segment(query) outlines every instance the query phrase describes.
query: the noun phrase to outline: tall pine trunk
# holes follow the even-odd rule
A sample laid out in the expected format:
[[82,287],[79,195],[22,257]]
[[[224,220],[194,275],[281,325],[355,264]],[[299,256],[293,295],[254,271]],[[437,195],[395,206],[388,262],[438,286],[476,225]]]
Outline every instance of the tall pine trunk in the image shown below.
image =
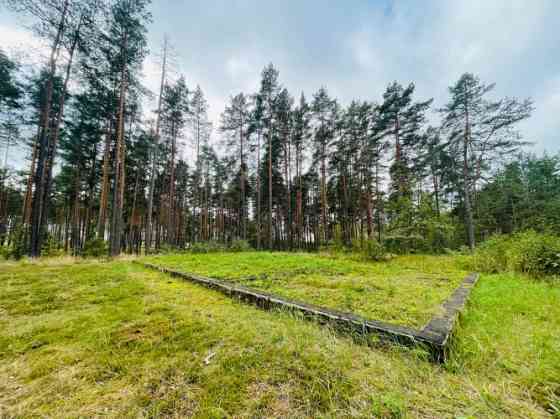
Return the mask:
[[240,209],[241,235],[242,240],[246,240],[247,236],[247,223],[246,210],[245,173],[244,150],[243,122],[243,116],[241,116],[240,131],[240,188],[241,198]]
[[172,142],[171,153],[170,170],[169,193],[169,208],[168,219],[168,240],[170,245],[175,246],[176,244],[176,236],[175,213],[175,162],[177,134],[175,128],[175,123],[173,120],[171,129],[172,133]]
[[326,174],[326,166],[325,147],[323,144],[322,148],[321,165],[320,195],[321,205],[321,223],[322,227],[321,229],[320,240],[323,244],[327,242],[327,236],[328,238],[327,230],[328,226],[327,215],[327,197]]
[[[60,128],[63,118],[67,92],[71,74],[74,56],[79,40],[81,27],[84,17],[82,15],[73,36],[72,43],[69,53],[69,59],[66,68],[62,91],[60,92],[59,105],[59,109],[54,126],[49,136],[49,142],[47,158],[45,165],[46,180],[45,181],[43,196],[44,203],[40,223],[40,230],[47,226],[48,220],[48,215],[53,178],[52,174],[57,150],[60,133]],[[42,233],[38,239],[41,240]]]
[[273,204],[273,200],[272,175],[272,134],[269,126],[268,135],[268,248],[272,250],[273,244],[273,220],[272,216]]
[[110,191],[109,179],[110,175],[111,142],[111,120],[108,119],[106,128],[104,150],[102,173],[102,181],[100,197],[100,203],[97,227],[97,238],[103,240],[105,237],[107,213],[108,209],[108,198]]
[[124,132],[125,100],[127,85],[127,76],[126,71],[127,61],[128,35],[125,30],[123,42],[121,48],[122,59],[121,78],[121,86],[120,86],[117,135],[115,150],[115,161],[114,180],[113,201],[109,255],[114,257],[119,255],[121,250],[122,222],[125,181],[125,155]]
[[155,176],[157,160],[157,150],[159,142],[160,130],[160,124],[163,92],[165,84],[166,74],[167,50],[167,37],[164,41],[163,57],[161,77],[159,97],[158,100],[158,111],[156,117],[156,128],[152,158],[152,169],[150,175],[150,182],[148,196],[146,229],[145,248],[145,252],[147,255],[150,251],[152,239],[153,225],[153,203],[155,184]]
[[470,125],[468,109],[467,107],[465,126],[465,130],[463,144],[463,196],[465,211],[465,221],[469,248],[474,251],[475,243],[474,224],[471,203],[469,185],[469,171],[468,154],[470,139]]
[[22,215],[22,219],[24,226],[28,226],[30,222],[31,217],[32,191],[34,175],[36,167],[37,158],[38,144],[41,128],[39,123],[37,134],[34,140],[33,144],[31,160],[31,166],[29,174],[27,178],[26,185],[26,190],[24,198],[23,208]]
[[49,61],[49,74],[45,91],[45,98],[41,108],[40,125],[41,127],[38,144],[38,153],[37,164],[34,176],[34,181],[35,189],[33,195],[31,214],[31,232],[29,254],[32,257],[39,257],[41,252],[41,246],[43,230],[43,224],[42,226],[46,183],[47,179],[46,174],[46,161],[48,157],[49,139],[49,131],[51,120],[51,113],[54,85],[54,79],[56,75],[56,67],[59,55],[59,51],[64,33],[65,29],[69,3],[69,0],[65,0],[59,23],[53,44],[51,50]]
[[261,180],[260,171],[261,163],[260,158],[261,136],[261,130],[262,129],[258,128],[257,135],[257,180],[256,178],[257,185],[257,215],[256,213],[257,223],[256,233],[257,237],[257,249],[260,250],[261,248],[261,230],[262,232],[261,223]]

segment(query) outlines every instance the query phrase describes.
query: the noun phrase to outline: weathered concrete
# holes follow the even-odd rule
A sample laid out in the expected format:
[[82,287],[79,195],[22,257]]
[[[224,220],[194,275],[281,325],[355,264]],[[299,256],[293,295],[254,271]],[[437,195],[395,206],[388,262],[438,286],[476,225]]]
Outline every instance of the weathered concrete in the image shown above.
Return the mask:
[[[462,283],[442,305],[440,313],[433,317],[422,330],[423,333],[433,336],[433,341],[439,345],[444,353],[448,348],[448,344],[459,316],[460,312],[464,309],[471,291],[476,284],[479,278],[479,274],[473,273],[464,279]],[[443,359],[447,354],[443,353]]]
[[322,323],[328,323],[338,329],[367,336],[374,334],[385,340],[408,346],[421,345],[429,349],[435,360],[441,362],[445,360],[447,344],[459,310],[463,308],[471,288],[476,282],[478,275],[473,274],[466,278],[463,283],[443,305],[444,313],[440,316],[434,317],[425,328],[419,331],[414,329],[373,320],[369,320],[356,315],[292,300],[258,290],[214,279],[172,270],[164,267],[148,263],[136,262],[145,267],[187,280],[221,292],[229,296],[254,305],[267,310],[274,309],[286,310],[299,313],[306,317]]

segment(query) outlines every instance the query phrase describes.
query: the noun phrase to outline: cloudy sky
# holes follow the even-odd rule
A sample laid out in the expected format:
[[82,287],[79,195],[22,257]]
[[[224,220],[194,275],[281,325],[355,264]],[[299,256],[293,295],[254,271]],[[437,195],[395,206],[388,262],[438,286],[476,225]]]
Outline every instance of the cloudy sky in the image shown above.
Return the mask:
[[[395,80],[403,83],[416,82],[418,99],[434,98],[436,108],[447,100],[447,87],[464,72],[477,73],[484,82],[496,82],[495,96],[533,97],[536,108],[533,117],[520,126],[525,138],[535,143],[535,151],[560,152],[560,32],[559,28],[560,0],[340,0],[336,1],[306,0],[154,0],[152,5],[153,21],[150,27],[150,46],[153,54],[145,65],[146,83],[155,90],[157,86],[158,60],[155,53],[159,50],[164,34],[169,35],[175,51],[175,72],[184,74],[190,86],[200,85],[208,97],[211,117],[216,123],[229,97],[241,91],[252,92],[257,89],[262,68],[271,61],[279,69],[281,82],[297,97],[302,90],[309,96],[321,86],[326,86],[331,94],[346,104],[352,99],[379,100],[387,84]],[[17,20],[4,13],[0,18],[0,39],[3,46],[29,41],[29,36],[17,28]]]

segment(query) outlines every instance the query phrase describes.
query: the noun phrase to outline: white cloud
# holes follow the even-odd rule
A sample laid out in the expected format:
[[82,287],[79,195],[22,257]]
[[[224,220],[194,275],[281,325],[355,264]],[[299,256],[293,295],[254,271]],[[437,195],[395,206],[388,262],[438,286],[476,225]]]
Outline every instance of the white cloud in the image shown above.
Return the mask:
[[[379,99],[385,86],[394,80],[404,83],[415,81],[418,100],[434,96],[436,108],[447,101],[447,88],[464,72],[475,72],[487,83],[496,82],[495,96],[534,97],[536,105],[534,117],[520,125],[523,135],[537,142],[537,148],[558,150],[560,145],[550,138],[559,130],[559,83],[553,68],[542,63],[551,58],[547,56],[560,42],[560,38],[555,27],[555,18],[560,12],[560,2],[546,1],[533,2],[523,1],[497,1],[474,0],[470,1],[435,1],[418,3],[394,2],[390,14],[369,16],[361,25],[345,35],[344,45],[349,49],[355,70],[352,82],[342,79],[334,81],[346,85],[346,97],[363,96],[364,86],[368,86],[367,92],[376,92]],[[557,57],[554,62],[557,71],[560,63]]]
[[4,24],[0,24],[0,37],[2,40],[3,45],[7,45],[13,48],[19,47],[23,47],[27,46],[36,42],[36,40],[27,30],[23,30]]
[[[558,151],[560,144],[560,120],[558,116],[560,113],[560,72],[555,78],[545,80],[539,88],[534,96],[536,110],[531,118],[521,124],[520,128],[525,138],[529,141],[534,142],[538,151]],[[547,142],[542,140],[547,138]]]
[[21,62],[29,64],[44,59],[44,54],[46,50],[46,45],[44,41],[33,36],[28,30],[4,23],[0,23],[0,47],[3,49],[14,58]]
[[232,80],[238,80],[241,78],[245,78],[250,71],[251,73],[252,67],[249,61],[246,57],[237,56],[233,56],[226,60],[226,70],[228,74]]
[[[217,132],[220,114],[231,96],[241,92],[251,93],[257,91],[262,68],[272,61],[280,71],[280,80],[296,98],[303,90],[308,98],[323,84],[346,105],[353,98],[380,101],[386,85],[395,80],[403,83],[416,82],[418,100],[434,97],[434,108],[444,105],[448,97],[447,87],[466,71],[476,73],[486,82],[496,82],[495,96],[534,97],[536,109],[533,117],[519,126],[526,137],[538,143],[537,149],[560,150],[560,142],[555,137],[559,130],[560,58],[557,53],[560,37],[556,19],[560,12],[560,0],[479,0],[459,1],[437,0],[415,1],[388,0],[390,8],[384,8],[385,2],[360,2],[349,7],[342,2],[332,2],[326,8],[321,0],[270,2],[247,0],[243,2],[216,1],[213,7],[202,0],[194,0],[187,5],[175,4],[171,7],[153,1],[154,23],[150,28],[150,39],[155,54],[159,51],[164,32],[168,32],[176,48],[177,73],[182,70],[190,87],[200,84],[210,104],[209,114]],[[144,68],[146,85],[156,92],[159,87],[159,63],[150,57]],[[28,32],[3,25],[0,18],[0,35],[3,46],[6,39],[32,40]]]

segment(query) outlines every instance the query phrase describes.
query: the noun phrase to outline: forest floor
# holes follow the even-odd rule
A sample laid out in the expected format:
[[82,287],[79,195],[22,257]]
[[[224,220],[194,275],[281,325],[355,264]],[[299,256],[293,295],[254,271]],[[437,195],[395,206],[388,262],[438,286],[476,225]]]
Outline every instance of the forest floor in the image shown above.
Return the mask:
[[[133,264],[128,260],[105,262],[65,258],[28,262],[0,262],[0,417],[163,417],[520,417],[543,417],[560,415],[560,285],[511,274],[483,275],[473,292],[456,334],[450,359],[443,365],[430,362],[425,352],[391,345],[365,346],[355,339],[281,311],[268,312],[237,302],[219,293]],[[409,256],[378,263],[360,262],[347,257],[331,258],[309,255],[249,253],[241,254],[164,256],[151,261],[166,261],[166,266],[219,278],[227,278],[311,302],[349,309],[383,320],[419,325],[466,273],[455,257]],[[374,294],[378,291],[387,307],[375,308],[374,304],[361,307],[361,294]],[[283,272],[296,273],[294,287]],[[332,288],[313,285],[339,282],[343,284]]]

